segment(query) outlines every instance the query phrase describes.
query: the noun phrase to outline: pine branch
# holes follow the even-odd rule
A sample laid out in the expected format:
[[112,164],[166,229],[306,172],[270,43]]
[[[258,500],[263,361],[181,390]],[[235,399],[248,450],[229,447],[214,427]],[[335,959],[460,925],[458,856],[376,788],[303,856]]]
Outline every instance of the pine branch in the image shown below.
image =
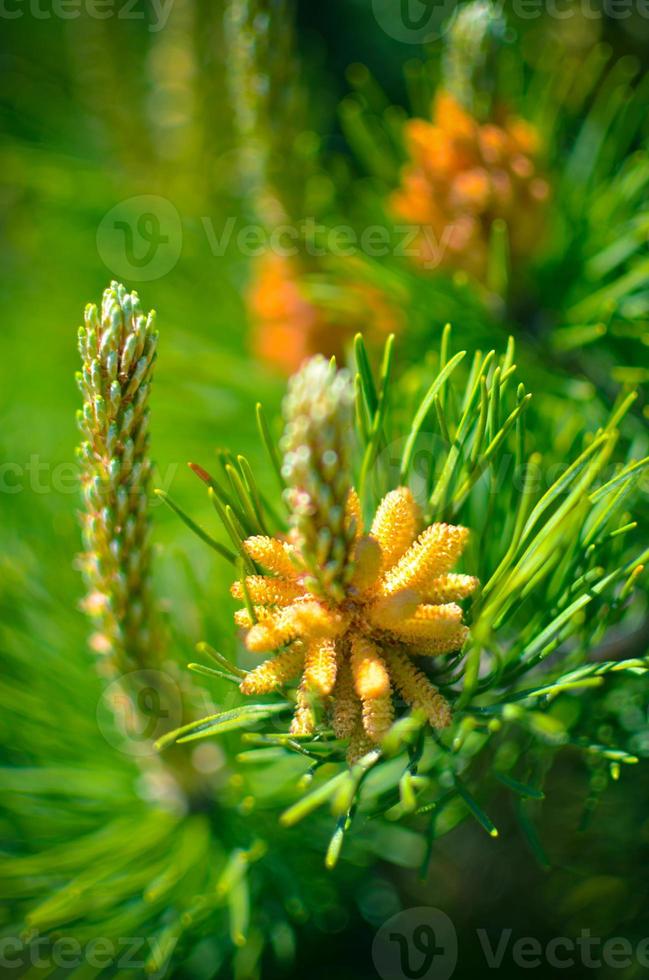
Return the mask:
[[[168,741],[262,723],[262,732],[246,734],[260,747],[244,755],[248,765],[292,754],[312,759],[313,791],[290,807],[284,819],[290,824],[328,803],[337,822],[326,859],[332,865],[360,815],[401,819],[433,807],[437,832],[470,813],[492,834],[494,828],[480,801],[503,773],[492,773],[490,760],[503,738],[525,737],[551,754],[568,745],[595,752],[591,735],[568,730],[553,706],[564,698],[590,696],[613,676],[639,677],[649,666],[643,658],[597,664],[588,662],[615,624],[632,622],[629,611],[649,553],[634,545],[627,506],[649,461],[623,458],[610,470],[633,397],[623,399],[599,431],[581,436],[573,460],[548,487],[543,484],[544,467],[553,462],[553,432],[546,433],[545,455],[527,450],[528,439],[539,435],[538,416],[526,435],[525,415],[531,397],[515,379],[513,342],[502,356],[477,354],[467,369],[447,329],[443,334],[437,372],[421,384],[424,394],[419,401],[410,380],[393,394],[398,416],[385,405],[386,372],[376,381],[361,339],[357,338],[356,447],[342,453],[336,439],[350,427],[349,397],[340,403],[335,396],[340,379],[322,359],[296,378],[286,407],[293,427],[285,443],[289,462],[282,470],[290,486],[297,486],[307,502],[290,543],[257,536],[242,544],[273,576],[252,575],[233,585],[233,594],[249,603],[237,616],[250,650],[280,651],[241,681],[243,693],[269,693],[280,687],[291,698],[291,679],[304,667],[292,730],[280,736],[263,733],[264,705],[206,720],[170,735]],[[471,608],[469,630],[459,626],[460,607],[426,605],[413,615],[417,597],[378,611],[360,606],[353,590],[340,601],[325,587],[326,605],[319,613],[304,590],[304,570],[298,560],[301,539],[330,542],[339,493],[348,493],[351,461],[327,471],[320,466],[321,455],[336,444],[335,459],[366,456],[368,447],[388,442],[386,452],[371,455],[377,487],[395,478],[389,439],[404,447],[399,476],[407,481],[423,439],[427,446],[435,424],[440,428],[423,494],[417,473],[418,500],[426,520],[460,521],[474,531],[466,562],[484,583]],[[352,586],[362,594],[373,579],[372,534],[382,547],[399,549],[407,514],[396,509],[382,532],[390,493],[378,510],[369,538],[361,538],[354,553]],[[386,572],[381,589],[420,588],[440,556],[433,549],[424,562],[424,538],[436,528],[461,531],[442,522],[427,529],[410,557]],[[431,601],[444,602],[471,594],[477,581],[469,575],[450,574]],[[447,608],[462,639],[444,646],[429,619]],[[383,719],[383,670],[402,697],[394,725]],[[355,689],[362,702],[363,738],[355,726],[358,708],[341,666],[350,649]],[[370,624],[378,614],[383,634],[378,647],[360,643],[354,631]],[[317,691],[331,699],[333,732],[315,711],[311,694]],[[352,767],[320,780],[323,763],[339,761],[345,750]],[[443,806],[429,802],[451,772],[455,789]],[[422,670],[397,650],[406,638]],[[516,776],[504,774],[510,790],[517,792]],[[273,703],[281,715],[288,704]],[[435,652],[435,673],[428,667]],[[405,757],[402,769],[392,762]]]

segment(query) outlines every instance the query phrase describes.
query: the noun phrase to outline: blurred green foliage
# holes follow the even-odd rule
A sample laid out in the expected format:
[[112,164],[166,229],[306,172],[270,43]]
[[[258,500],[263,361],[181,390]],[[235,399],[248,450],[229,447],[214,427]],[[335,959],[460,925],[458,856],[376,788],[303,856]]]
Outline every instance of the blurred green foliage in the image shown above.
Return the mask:
[[[233,237],[218,256],[213,247],[229,221],[250,214],[250,201],[241,199],[239,157],[228,87],[222,4],[173,0],[163,29],[155,8],[137,4],[129,17],[39,17],[25,6],[20,17],[2,19],[0,185],[3,320],[0,336],[0,605],[2,802],[0,816],[3,936],[30,938],[37,929],[87,942],[98,937],[147,936],[153,971],[173,958],[167,974],[176,977],[253,976],[374,977],[370,948],[374,929],[402,907],[434,904],[448,910],[471,952],[458,976],[476,976],[475,928],[492,924],[543,937],[586,928],[641,939],[646,920],[647,778],[641,765],[614,786],[569,756],[551,771],[543,815],[543,844],[554,870],[539,870],[521,837],[502,832],[514,823],[508,790],[495,798],[491,815],[502,831],[495,844],[473,823],[460,827],[434,847],[432,872],[425,884],[411,871],[422,859],[422,837],[402,827],[368,828],[332,878],[322,868],[323,830],[308,834],[278,828],[273,786],[255,786],[263,806],[248,814],[246,775],[231,772],[238,736],[197,762],[209,770],[217,800],[187,818],[146,779],[113,730],[97,723],[103,693],[86,646],[86,624],[77,606],[82,589],[72,558],[79,549],[75,411],[78,407],[76,334],[85,301],[97,299],[110,278],[126,274],[110,243],[97,234],[110,210],[142,194],[170,200],[181,221],[177,264],[152,281],[128,281],[159,314],[160,352],[152,398],[152,434],[157,480],[200,524],[212,521],[212,509],[184,464],[211,462],[215,447],[234,443],[260,473],[266,472],[252,408],[261,397],[275,423],[282,385],[247,353],[243,293],[250,264]],[[345,89],[344,71],[351,61],[368,61],[396,102],[403,95],[402,64],[413,52],[378,29],[368,3],[315,5],[299,4],[300,48],[307,53],[313,127],[340,159],[341,204],[355,168],[332,114]],[[227,566],[154,500],[157,593],[163,600],[172,656],[181,665],[193,659],[196,642],[214,638],[225,655],[236,656]],[[550,415],[569,432],[556,448],[561,456],[574,421],[594,428],[603,417],[591,386],[565,359],[562,368],[537,364],[552,390],[533,419],[539,428]],[[591,727],[625,732],[630,752],[648,757],[646,697],[619,682],[592,708]],[[469,293],[422,284],[412,300],[432,341],[445,319],[465,314],[459,333],[492,330]],[[248,897],[238,888],[219,888],[233,855],[259,859]],[[617,23],[599,22],[620,54],[647,43]],[[87,963],[61,972],[80,977],[135,974]],[[247,947],[235,946],[250,907],[254,922]],[[249,853],[258,837],[268,837],[269,851]],[[522,357],[534,365],[540,359],[533,341]],[[403,871],[374,863],[387,853]],[[208,708],[213,694],[207,682],[201,689]],[[26,975],[54,974],[47,965]],[[215,908],[196,901],[208,893]]]

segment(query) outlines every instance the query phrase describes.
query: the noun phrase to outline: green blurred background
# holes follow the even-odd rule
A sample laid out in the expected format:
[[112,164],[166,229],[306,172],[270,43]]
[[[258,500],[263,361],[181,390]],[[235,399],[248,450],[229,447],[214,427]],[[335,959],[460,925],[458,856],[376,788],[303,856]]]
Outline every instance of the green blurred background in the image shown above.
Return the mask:
[[[5,643],[26,645],[33,673],[12,678],[30,693],[13,716],[0,718],[0,732],[8,766],[35,763],[27,736],[16,730],[35,713],[53,754],[75,758],[72,743],[91,737],[95,706],[77,702],[77,678],[91,670],[84,643],[85,625],[76,607],[82,589],[72,561],[78,548],[75,411],[78,407],[76,333],[86,301],[98,301],[107,282],[115,276],[139,291],[144,307],[158,310],[161,345],[152,402],[152,435],[158,482],[199,521],[211,521],[206,498],[184,464],[190,459],[209,465],[216,446],[232,445],[260,463],[252,408],[260,397],[275,416],[284,384],[249,355],[244,300],[250,262],[232,240],[217,256],[212,238],[249,211],[239,183],[239,161],[229,100],[222,4],[200,0],[172,0],[163,29],[156,8],[117,3],[105,19],[89,16],[83,4],[79,18],[15,0],[0,15],[2,55],[0,174],[2,231],[2,328],[0,334],[0,561]],[[545,810],[556,868],[549,874],[538,869],[523,845],[498,843],[485,850],[479,828],[464,825],[440,844],[435,878],[423,886],[411,874],[379,869],[349,895],[347,916],[324,919],[299,948],[294,977],[375,977],[369,949],[375,926],[400,906],[436,905],[452,913],[464,949],[461,977],[475,977],[482,967],[474,929],[511,927],[516,935],[573,935],[583,927],[640,939],[647,893],[632,870],[647,861],[649,829],[641,790],[602,800],[593,828],[576,843],[573,835],[586,778],[568,762],[561,771],[561,802]],[[298,4],[298,38],[318,123],[331,146],[342,148],[334,107],[346,90],[345,69],[350,62],[366,61],[394,100],[402,98],[402,65],[414,52],[380,30],[367,1]],[[229,571],[162,506],[154,504],[159,586],[171,621],[178,663],[190,660],[195,642],[209,635],[232,645],[229,602],[220,602]],[[142,213],[162,216],[162,234],[171,229],[154,262],[138,267],[137,260],[161,229],[146,223],[129,259],[125,238],[105,231],[107,214],[136,227]],[[621,52],[647,52],[647,20],[598,20],[593,28]],[[22,828],[21,806],[16,803],[2,825],[10,841]],[[35,849],[66,830],[62,821],[26,844]],[[102,765],[110,767],[110,746],[103,747]],[[570,976],[593,976],[593,970],[576,968]],[[609,975],[641,976],[636,967]],[[522,970],[503,967],[503,974],[518,976]],[[80,827],[70,819],[70,835]]]

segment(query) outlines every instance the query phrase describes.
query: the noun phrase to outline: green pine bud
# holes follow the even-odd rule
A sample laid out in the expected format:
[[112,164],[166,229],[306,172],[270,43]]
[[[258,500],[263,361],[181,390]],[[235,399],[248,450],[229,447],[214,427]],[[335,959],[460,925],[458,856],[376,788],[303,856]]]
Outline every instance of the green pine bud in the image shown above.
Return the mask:
[[155,663],[156,650],[152,649],[150,624],[152,613],[148,503],[152,462],[148,458],[148,420],[147,405],[156,346],[155,317],[143,315],[137,293],[128,294],[123,286],[113,282],[103,295],[101,309],[89,304],[85,312],[85,326],[79,329],[79,347],[83,368],[78,377],[85,404],[78,417],[84,440],[78,453],[82,468],[82,492],[85,508],[81,518],[85,551],[80,560],[88,592],[83,606],[93,622],[92,646],[103,657],[104,672],[113,675]]
[[354,393],[352,379],[346,370],[338,370],[321,355],[309,360],[291,380],[284,405],[286,424],[282,445],[284,456],[282,472],[287,485],[286,497],[291,513],[291,521],[304,565],[310,576],[312,588],[320,595],[340,599],[350,575],[353,530],[346,526],[345,518],[346,506],[352,483],[353,421]]

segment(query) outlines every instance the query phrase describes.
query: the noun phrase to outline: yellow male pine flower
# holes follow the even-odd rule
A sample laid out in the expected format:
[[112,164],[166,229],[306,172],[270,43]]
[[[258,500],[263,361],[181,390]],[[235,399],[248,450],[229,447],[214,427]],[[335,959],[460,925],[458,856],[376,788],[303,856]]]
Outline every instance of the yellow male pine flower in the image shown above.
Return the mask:
[[[304,736],[315,731],[314,701],[321,701],[328,709],[336,737],[350,739],[350,759],[358,757],[383,738],[394,718],[393,694],[399,694],[407,704],[422,711],[434,729],[449,725],[451,714],[447,701],[413,660],[450,653],[461,648],[468,634],[459,602],[476,590],[477,578],[451,572],[462,552],[469,532],[463,527],[434,523],[417,536],[419,513],[409,488],[400,487],[388,493],[379,505],[368,534],[361,534],[360,503],[353,487],[347,494],[345,522],[354,533],[351,572],[343,590],[310,591],[299,544],[262,536],[248,538],[244,544],[249,555],[266,573],[246,577],[245,588],[256,622],[245,607],[235,614],[236,623],[246,629],[245,645],[253,652],[274,652],[274,656],[250,672],[240,684],[243,694],[265,694],[301,675],[291,733]],[[244,584],[235,581],[231,591],[235,598],[244,599]]]

